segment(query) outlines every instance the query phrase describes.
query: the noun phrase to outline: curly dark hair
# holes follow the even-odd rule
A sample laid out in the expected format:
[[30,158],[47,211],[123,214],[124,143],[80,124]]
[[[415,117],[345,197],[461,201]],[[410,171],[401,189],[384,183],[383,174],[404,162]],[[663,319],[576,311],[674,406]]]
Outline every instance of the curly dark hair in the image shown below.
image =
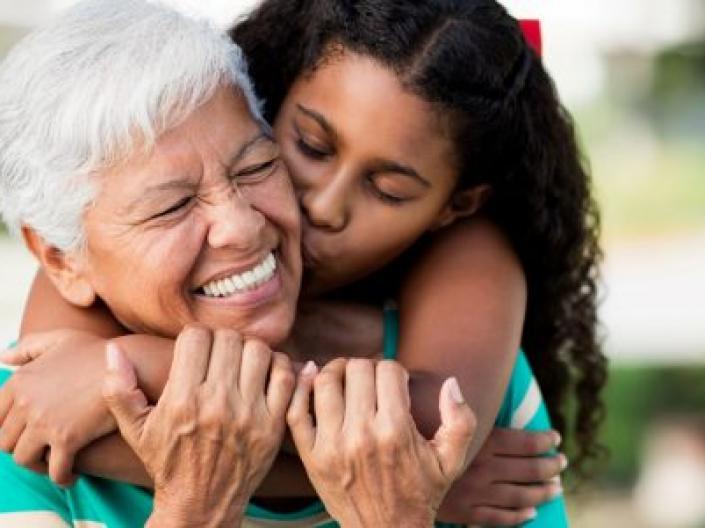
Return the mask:
[[506,232],[523,266],[528,286],[528,303],[522,342],[540,384],[555,427],[565,435],[573,433],[574,469],[602,452],[596,435],[605,410],[599,394],[606,382],[607,366],[598,338],[596,313],[598,272],[601,252],[598,241],[599,215],[591,194],[589,177],[580,154],[571,117],[561,104],[553,83],[540,60],[526,42],[518,24],[497,2],[490,0],[267,0],[232,29],[231,36],[244,50],[257,91],[265,100],[265,116],[272,121],[292,84],[300,75],[310,73],[336,49],[342,48],[368,56],[394,71],[407,90],[435,105],[450,124],[457,147],[461,187],[489,183],[493,194],[487,206],[487,215]]

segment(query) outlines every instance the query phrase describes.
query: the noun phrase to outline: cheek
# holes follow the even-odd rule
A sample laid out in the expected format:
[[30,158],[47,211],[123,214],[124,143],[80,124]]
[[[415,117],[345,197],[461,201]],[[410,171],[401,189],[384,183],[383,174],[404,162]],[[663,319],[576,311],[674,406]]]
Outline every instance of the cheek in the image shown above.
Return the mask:
[[298,245],[300,238],[300,214],[293,187],[288,171],[282,168],[278,173],[271,176],[262,183],[250,186],[245,192],[248,199],[254,208],[261,212],[269,222],[275,225],[284,232],[287,238],[294,241]]
[[152,228],[137,232],[136,228],[118,239],[102,239],[88,247],[91,254],[92,271],[99,294],[109,302],[112,297],[127,298],[139,295],[145,304],[149,304],[152,299],[163,304],[168,297],[173,305],[176,301],[175,296],[180,294],[199,254],[204,241],[204,233],[192,212],[189,217],[178,223],[167,227]]

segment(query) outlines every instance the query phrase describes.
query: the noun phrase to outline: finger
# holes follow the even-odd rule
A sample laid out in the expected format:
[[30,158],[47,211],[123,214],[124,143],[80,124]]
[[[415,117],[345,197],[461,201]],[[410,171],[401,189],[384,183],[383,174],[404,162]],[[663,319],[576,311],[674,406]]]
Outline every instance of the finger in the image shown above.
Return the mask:
[[266,396],[266,402],[270,415],[277,419],[282,419],[287,411],[296,383],[296,379],[290,359],[284,354],[275,351],[272,358],[272,364],[268,388]]
[[509,510],[488,506],[474,507],[471,516],[473,524],[491,526],[516,526],[529,521],[537,517],[537,512],[534,508],[530,508],[521,510]]
[[341,428],[345,413],[345,408],[343,386],[343,381],[346,363],[346,359],[338,358],[325,365],[314,379],[314,407],[317,430],[317,441],[334,441]]
[[563,494],[563,488],[559,482],[548,482],[548,483],[537,485],[521,485],[505,483],[493,484],[490,491],[487,495],[487,501],[489,506],[511,509],[521,509],[534,508],[543,504]]
[[39,346],[46,343],[47,337],[45,333],[39,333],[25,337],[13,347],[7,349],[0,354],[0,362],[12,366],[21,366],[32,361],[41,355],[45,350],[45,346]]
[[181,395],[188,394],[205,381],[211,352],[212,338],[211,331],[204,327],[196,325],[187,325],[178,336],[175,344],[173,361],[164,391],[166,393],[172,390]]
[[75,454],[64,449],[60,449],[52,448],[49,453],[48,472],[51,479],[58,485],[62,487],[69,487],[74,483],[76,478],[72,472]]
[[409,417],[410,401],[408,383],[409,378],[408,373],[398,362],[389,360],[378,362],[376,370],[376,384],[377,404],[378,414],[397,422],[405,419]]
[[115,418],[122,436],[135,452],[139,452],[139,441],[146,416],[150,412],[146,397],[138,387],[134,367],[124,355],[116,344],[109,342],[106,349],[107,370],[103,386],[103,393],[104,399],[109,409]]
[[299,374],[292,400],[287,413],[287,422],[291,431],[295,446],[301,455],[305,457],[314,446],[315,436],[315,429],[310,411],[310,401],[314,380],[318,371],[316,364],[310,360]]
[[27,426],[17,441],[13,453],[13,459],[16,464],[28,468],[33,467],[43,462],[45,453],[47,449],[47,444],[43,441],[39,441],[40,436],[29,431]]
[[536,457],[494,457],[490,463],[493,470],[494,482],[521,483],[535,483],[548,481],[560,475],[563,470],[567,469],[568,462],[567,457],[562,453],[554,456]]
[[446,380],[441,388],[439,399],[439,406],[441,418],[441,424],[432,441],[432,445],[435,449],[442,470],[445,476],[454,481],[467,467],[467,452],[475,430],[476,420],[474,415],[464,398],[456,378],[452,377]]
[[15,415],[11,415],[5,421],[0,429],[0,450],[9,453],[13,453],[17,443],[26,427],[26,421],[23,417],[18,419]]
[[14,394],[11,388],[11,385],[7,384],[0,389],[0,430],[4,423],[12,408],[14,399]]
[[560,445],[561,437],[557,431],[530,431],[511,429],[494,428],[488,438],[487,443],[491,446],[492,452],[498,455],[517,456],[534,456],[546,454]]
[[376,410],[375,365],[371,360],[355,358],[348,360],[346,365],[345,380],[345,413],[344,422],[351,426],[364,422],[368,422],[374,417]]
[[242,336],[239,333],[232,330],[223,329],[214,331],[213,343],[206,380],[206,383],[223,383],[233,391],[238,391],[238,382],[243,342]]
[[250,339],[245,342],[243,350],[240,368],[239,389],[245,403],[253,404],[256,402],[264,402],[265,387],[271,361],[272,353],[270,348],[263,342],[257,339]]
[[21,366],[32,360],[27,355],[24,350],[23,350],[18,346],[13,348],[4,350],[0,355],[0,363],[9,366],[15,366],[13,367]]

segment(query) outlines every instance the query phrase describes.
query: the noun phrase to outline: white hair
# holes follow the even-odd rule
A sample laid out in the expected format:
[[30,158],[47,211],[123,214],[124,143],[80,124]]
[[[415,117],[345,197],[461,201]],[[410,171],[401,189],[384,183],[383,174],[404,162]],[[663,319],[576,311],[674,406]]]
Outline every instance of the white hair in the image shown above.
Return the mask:
[[238,88],[244,94],[254,118],[264,123],[248,76],[242,51],[222,32],[206,21],[188,17],[163,4],[141,0],[86,0],[67,10],[52,23],[30,34],[13,49],[0,67],[0,212],[9,228],[17,234],[23,225],[31,227],[49,244],[65,251],[76,249],[84,242],[82,222],[84,212],[97,195],[98,183],[91,175],[128,158],[140,149],[151,149],[160,135],[176,126],[214,95],[219,86],[228,85]]

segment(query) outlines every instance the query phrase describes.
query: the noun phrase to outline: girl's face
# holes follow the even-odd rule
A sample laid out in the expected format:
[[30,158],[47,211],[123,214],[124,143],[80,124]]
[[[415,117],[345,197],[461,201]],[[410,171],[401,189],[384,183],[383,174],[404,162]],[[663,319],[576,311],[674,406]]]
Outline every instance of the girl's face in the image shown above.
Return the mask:
[[335,54],[312,72],[301,76],[294,84],[283,104],[275,124],[275,132],[291,174],[303,215],[302,238],[307,293],[319,293],[348,284],[377,270],[398,256],[426,231],[448,224],[467,211],[450,203],[458,177],[454,148],[448,128],[431,105],[403,88],[395,74],[370,58],[346,51]]

